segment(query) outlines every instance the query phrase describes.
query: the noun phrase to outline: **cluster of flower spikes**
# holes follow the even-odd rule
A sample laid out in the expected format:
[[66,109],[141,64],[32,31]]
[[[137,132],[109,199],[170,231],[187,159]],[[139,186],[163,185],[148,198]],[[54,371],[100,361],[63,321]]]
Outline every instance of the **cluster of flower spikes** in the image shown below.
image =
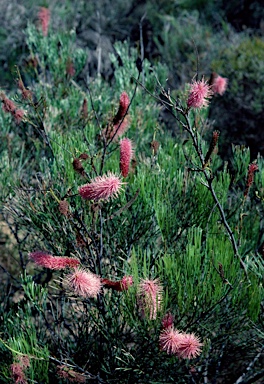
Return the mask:
[[2,102],[2,108],[5,113],[7,113],[11,114],[14,118],[17,124],[20,124],[25,114],[24,110],[17,108],[17,107],[13,101],[7,98],[5,94],[2,92],[0,92],[0,99]]
[[77,295],[87,298],[96,298],[101,291],[103,286],[119,291],[123,291],[128,289],[133,284],[133,280],[131,276],[124,276],[121,281],[114,282],[107,279],[102,279],[97,275],[85,269],[80,266],[80,260],[70,257],[53,256],[46,252],[42,251],[36,251],[29,254],[29,258],[37,265],[46,268],[54,270],[72,269],[74,270],[65,276],[65,284]]
[[159,339],[160,345],[160,349],[168,354],[177,356],[177,357],[185,359],[191,359],[196,357],[200,355],[203,344],[197,336],[193,333],[190,334],[182,332],[174,328],[173,323],[173,316],[169,313],[165,315],[162,321],[162,330]]

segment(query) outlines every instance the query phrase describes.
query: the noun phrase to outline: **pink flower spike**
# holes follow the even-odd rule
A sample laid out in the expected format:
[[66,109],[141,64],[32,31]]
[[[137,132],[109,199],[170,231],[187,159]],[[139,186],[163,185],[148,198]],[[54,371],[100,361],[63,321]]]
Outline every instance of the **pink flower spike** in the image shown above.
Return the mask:
[[127,112],[130,102],[129,96],[128,96],[126,92],[122,92],[119,102],[119,107],[118,111],[113,120],[113,123],[114,125],[118,123],[123,119]]
[[96,298],[96,297],[100,292],[102,285],[100,277],[90,272],[80,268],[75,270],[75,272],[67,276],[66,281],[67,285],[78,295],[88,298]]
[[212,92],[210,87],[204,79],[200,80],[202,81],[194,81],[191,85],[191,87],[188,98],[187,103],[188,108],[200,108],[207,107],[208,105],[208,100],[206,100],[212,96]]
[[133,277],[131,276],[124,276],[121,281],[121,286],[122,290],[128,290],[129,287],[133,285]]
[[43,35],[43,36],[47,36],[48,32],[49,23],[50,19],[50,13],[49,9],[45,8],[46,7],[41,7],[38,13],[38,18],[40,22]]
[[201,348],[204,344],[200,342],[200,340],[196,335],[192,333],[193,334],[182,334],[182,336],[178,347],[177,354],[180,357],[186,359],[191,359],[197,357],[201,352]]
[[146,279],[141,282],[139,286],[138,303],[142,313],[143,318],[147,312],[150,320],[154,320],[157,316],[157,312],[160,308],[162,300],[162,294],[163,288],[160,284],[158,279],[150,280]]
[[119,177],[110,172],[109,171],[107,175],[99,176],[95,178],[88,184],[79,187],[78,191],[80,195],[84,199],[97,201],[101,199],[108,201],[111,198],[117,198],[122,189],[122,183]]
[[23,370],[23,367],[18,363],[14,363],[12,364],[11,364],[10,368],[13,380],[18,384],[27,384],[27,382],[25,374]]
[[170,328],[173,326],[174,317],[173,316],[170,312],[166,314],[165,315],[162,320],[162,325],[163,329]]
[[17,124],[20,124],[25,114],[25,112],[23,110],[19,109],[15,110],[13,113],[12,111],[12,115],[13,115],[15,119]]
[[80,262],[78,259],[76,259],[69,257],[60,257],[56,256],[56,257],[41,251],[37,251],[29,254],[29,258],[35,262],[39,266],[55,270],[59,270],[67,268],[75,268],[79,266]]
[[166,352],[168,354],[177,354],[182,339],[182,335],[183,334],[178,331],[173,329],[173,326],[162,331],[159,338],[160,348],[161,350]]
[[213,79],[212,86],[212,90],[215,94],[217,93],[221,95],[222,96],[226,90],[227,88],[228,83],[228,79],[226,78],[224,78],[219,75],[218,75],[214,78]]
[[131,139],[125,138],[120,141],[120,169],[121,173],[124,178],[128,176],[129,172],[130,164],[132,158],[133,152]]
[[14,112],[16,109],[16,107],[13,101],[4,96],[3,95],[2,101],[3,103],[2,108],[4,112],[9,113],[14,113]]

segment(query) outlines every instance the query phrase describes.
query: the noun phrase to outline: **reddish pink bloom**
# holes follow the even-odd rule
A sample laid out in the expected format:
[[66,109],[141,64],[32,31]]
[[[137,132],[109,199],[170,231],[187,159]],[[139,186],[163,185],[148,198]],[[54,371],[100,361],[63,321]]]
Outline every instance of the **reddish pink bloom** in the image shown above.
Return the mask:
[[125,276],[121,279],[123,280],[117,281],[115,282],[108,279],[102,279],[101,281],[104,286],[104,287],[113,289],[114,290],[119,291],[123,291],[128,289],[133,284],[133,280],[132,276]]
[[113,120],[113,124],[115,125],[117,124],[123,119],[127,112],[130,102],[129,96],[128,96],[126,92],[123,92],[120,97],[119,106],[119,107],[118,111]]
[[50,13],[49,9],[45,8],[46,7],[41,7],[38,14],[38,18],[40,22],[43,35],[43,36],[47,36],[48,32],[49,23],[50,19]]
[[2,99],[2,104],[3,102],[2,108],[4,112],[9,113],[14,113],[16,109],[16,107],[13,101],[9,99],[5,96],[3,94]]
[[171,328],[173,325],[174,318],[172,314],[171,313],[167,313],[167,315],[166,313],[162,320],[162,326],[164,329],[169,328]]
[[201,81],[194,81],[191,85],[191,87],[188,98],[187,103],[188,108],[200,108],[207,107],[208,105],[208,100],[206,100],[212,96],[212,92],[209,85],[207,83],[203,78]]
[[81,374],[75,371],[64,365],[57,367],[57,375],[61,378],[66,379],[70,382],[83,383],[87,382],[86,381],[85,377]]
[[132,143],[130,139],[126,138],[125,138],[120,141],[120,169],[121,173],[124,178],[128,176],[129,172],[130,164],[133,154]]
[[69,59],[67,62],[66,67],[66,73],[71,77],[73,77],[75,74],[75,70],[73,62]]
[[18,87],[21,91],[23,99],[28,99],[32,98],[32,92],[30,90],[26,89],[24,85],[22,80],[19,80],[18,83]]
[[22,120],[25,114],[25,112],[24,111],[20,109],[16,109],[13,113],[12,111],[12,115],[13,115],[15,119],[17,124],[21,124],[20,123]]
[[79,192],[80,196],[84,199],[97,201],[101,199],[105,200],[109,200],[111,198],[116,198],[122,190],[122,183],[119,177],[110,172],[106,175],[98,176],[94,179],[88,184],[79,187]]
[[29,258],[35,262],[39,266],[55,270],[58,270],[68,268],[75,268],[80,265],[80,260],[76,259],[69,257],[63,257],[53,256],[44,252],[40,251],[36,251],[29,254]]
[[27,367],[23,367],[20,363],[16,362],[18,363],[14,363],[10,366],[12,377],[16,384],[27,384],[27,382],[26,377],[23,369]]
[[217,76],[213,78],[212,85],[212,89],[213,93],[217,93],[221,95],[223,95],[226,90],[228,83],[228,79],[222,77],[218,75]]
[[187,359],[191,359],[197,357],[201,352],[201,348],[203,345],[203,343],[201,343],[199,338],[194,334],[187,334],[183,333],[177,351],[177,355],[182,358]]
[[72,289],[73,289],[76,294],[84,297],[95,298],[100,292],[102,286],[100,277],[90,272],[80,268],[81,269],[76,269],[75,272],[67,276],[67,285]]
[[121,123],[121,121],[118,123],[112,126],[110,125],[108,126],[103,130],[102,134],[107,140],[111,140],[112,139],[115,141],[126,132],[129,126],[129,118],[127,115]]
[[247,197],[250,188],[254,181],[254,174],[258,169],[258,165],[254,163],[250,164],[249,163],[248,169],[247,180],[246,184],[246,188],[244,192],[244,196]]
[[163,288],[160,284],[158,279],[152,280],[150,280],[146,279],[141,282],[139,286],[138,299],[138,303],[141,310],[143,317],[147,313],[148,317],[149,315],[150,320],[156,319],[157,313],[157,312],[160,308],[162,300],[162,294]]
[[160,348],[163,352],[164,351],[168,354],[177,354],[179,348],[181,343],[182,337],[182,333],[178,331],[173,329],[173,326],[162,331],[159,338]]

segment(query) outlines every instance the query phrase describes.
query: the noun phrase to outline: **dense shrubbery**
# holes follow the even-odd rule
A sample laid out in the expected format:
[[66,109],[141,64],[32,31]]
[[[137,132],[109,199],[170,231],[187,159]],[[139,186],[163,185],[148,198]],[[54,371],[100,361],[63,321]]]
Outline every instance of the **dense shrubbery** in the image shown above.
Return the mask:
[[[2,363],[0,369],[1,381],[7,383],[19,376],[38,383],[74,381],[100,383],[148,383],[251,382],[261,374],[261,353],[263,349],[263,243],[264,161],[258,156],[257,165],[251,164],[249,149],[233,146],[232,172],[216,153],[218,133],[214,133],[208,121],[208,109],[195,110],[189,87],[175,92],[180,97],[174,99],[166,88],[167,67],[158,64],[155,68],[145,59],[141,73],[137,52],[126,43],[115,45],[115,55],[110,55],[115,74],[111,86],[100,77],[89,79],[80,74],[85,63],[86,52],[75,47],[75,33],[49,33],[45,37],[34,25],[29,24],[26,31],[26,43],[30,59],[25,71],[16,70],[19,89],[13,96],[0,92],[5,111],[0,112],[1,133],[0,148],[1,213],[8,226],[12,252],[1,261],[4,288],[1,292],[0,358]],[[128,177],[120,179],[124,183],[116,198],[90,201],[81,198],[79,187],[111,172],[120,177],[120,138],[111,136],[113,125],[115,130],[126,128],[125,136],[133,142],[134,153]],[[51,266],[54,259],[46,254],[71,258],[95,275],[92,286],[86,289],[87,297],[82,296],[80,287],[70,290],[70,269],[53,270],[39,265]],[[184,333],[194,333],[203,344],[201,354],[189,352],[190,361],[179,347],[168,354],[169,347],[160,336],[165,330],[165,338],[170,344],[176,338],[166,339],[172,320],[174,327]],[[166,108],[171,112],[179,132],[176,138],[158,121],[160,110]],[[147,288],[141,284],[145,279],[151,288],[152,300],[143,294]],[[94,294],[99,277],[102,285],[99,295]],[[126,117],[124,111],[128,105],[128,98],[132,101]],[[210,144],[203,139],[204,134],[213,139]],[[117,113],[121,93],[121,110]],[[219,97],[214,97],[213,102],[218,103]]]

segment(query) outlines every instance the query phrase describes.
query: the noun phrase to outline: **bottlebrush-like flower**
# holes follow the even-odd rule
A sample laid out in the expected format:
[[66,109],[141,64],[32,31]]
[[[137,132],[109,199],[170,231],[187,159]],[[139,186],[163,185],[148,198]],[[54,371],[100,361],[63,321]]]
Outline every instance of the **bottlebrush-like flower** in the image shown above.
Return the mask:
[[41,251],[37,251],[29,254],[29,258],[33,261],[39,266],[55,270],[58,270],[68,268],[75,268],[80,265],[80,260],[76,259],[69,257],[63,257],[53,256],[45,252]]
[[159,338],[160,348],[163,352],[164,351],[169,354],[177,354],[179,348],[181,343],[182,337],[182,333],[178,331],[173,329],[173,327],[169,327],[169,328],[164,329],[161,333]]
[[244,197],[247,197],[250,188],[253,183],[254,179],[254,174],[258,169],[258,165],[254,163],[250,164],[249,163],[248,169],[247,180],[246,184],[246,188],[244,192]]
[[2,92],[0,96],[3,104],[2,103],[2,108],[4,112],[9,113],[14,113],[16,109],[16,107],[13,101],[9,99],[8,99]]
[[129,126],[129,123],[130,121],[128,116],[126,116],[123,121],[111,126],[112,125],[108,125],[103,131],[102,134],[107,140],[111,140],[112,139],[115,141],[124,134],[127,130]]
[[45,8],[46,7],[41,7],[38,13],[38,18],[40,22],[43,35],[43,36],[47,36],[48,32],[49,23],[50,19],[50,13],[49,9]]
[[22,80],[20,79],[18,82],[18,87],[20,90],[22,94],[23,99],[31,99],[32,97],[32,92],[30,90],[26,89]]
[[74,65],[71,59],[68,59],[66,66],[66,71],[67,75],[70,75],[68,76],[73,77],[75,74],[75,70]]
[[160,283],[158,279],[150,280],[147,279],[142,281],[139,285],[138,300],[138,304],[141,310],[142,316],[148,315],[150,320],[156,319],[157,313],[161,305],[162,299],[162,294],[163,288]]
[[212,96],[212,92],[209,85],[208,84],[203,78],[201,81],[194,81],[191,85],[191,87],[188,98],[187,103],[188,108],[200,108],[207,107],[208,105],[208,100],[206,100]]
[[125,138],[120,141],[120,169],[121,173],[124,178],[128,176],[129,172],[130,164],[133,154],[132,143],[130,139],[126,138]]
[[212,84],[211,88],[213,92],[213,93],[217,93],[221,95],[223,95],[227,88],[228,83],[228,79],[226,78],[221,77],[220,75],[216,75],[212,80]]
[[66,281],[67,285],[78,295],[89,298],[96,298],[96,297],[100,292],[102,285],[100,277],[90,272],[80,268],[75,270],[75,272],[67,276]]
[[117,124],[123,119],[127,112],[130,102],[130,101],[129,97],[126,92],[122,92],[119,102],[119,107],[118,111],[113,120],[113,125]]
[[162,325],[163,329],[170,328],[173,326],[174,317],[173,316],[171,313],[167,313],[167,315],[166,313],[162,320]]
[[14,378],[15,383],[23,384],[27,384],[26,376],[25,375],[24,370],[30,366],[30,364],[28,356],[24,355],[25,356],[20,356],[18,357],[18,361],[12,364],[11,364],[10,368],[12,376],[13,380]]
[[13,113],[12,111],[13,118],[14,117],[17,124],[21,124],[20,123],[22,120],[25,114],[25,112],[24,111],[20,109],[16,109]]
[[84,199],[97,201],[101,199],[105,200],[109,200],[111,198],[116,198],[122,190],[122,183],[119,177],[110,172],[109,171],[107,175],[99,176],[95,178],[88,184],[79,187],[78,191],[81,197]]
[[85,377],[81,374],[69,368],[68,366],[63,365],[57,367],[57,375],[61,378],[68,380],[70,382],[81,383],[85,383],[86,381]]
[[121,279],[123,280],[117,281],[115,282],[108,279],[102,279],[101,281],[104,287],[114,289],[112,290],[121,291],[128,290],[129,287],[132,286],[133,282],[133,280],[132,276],[125,276]]
[[203,343],[201,343],[199,338],[194,334],[187,334],[183,333],[177,350],[177,355],[181,358],[187,359],[191,359],[197,357],[201,352],[201,348],[203,345]]
[[67,217],[68,216],[69,208],[69,204],[67,200],[61,200],[59,203],[59,212],[63,215]]

